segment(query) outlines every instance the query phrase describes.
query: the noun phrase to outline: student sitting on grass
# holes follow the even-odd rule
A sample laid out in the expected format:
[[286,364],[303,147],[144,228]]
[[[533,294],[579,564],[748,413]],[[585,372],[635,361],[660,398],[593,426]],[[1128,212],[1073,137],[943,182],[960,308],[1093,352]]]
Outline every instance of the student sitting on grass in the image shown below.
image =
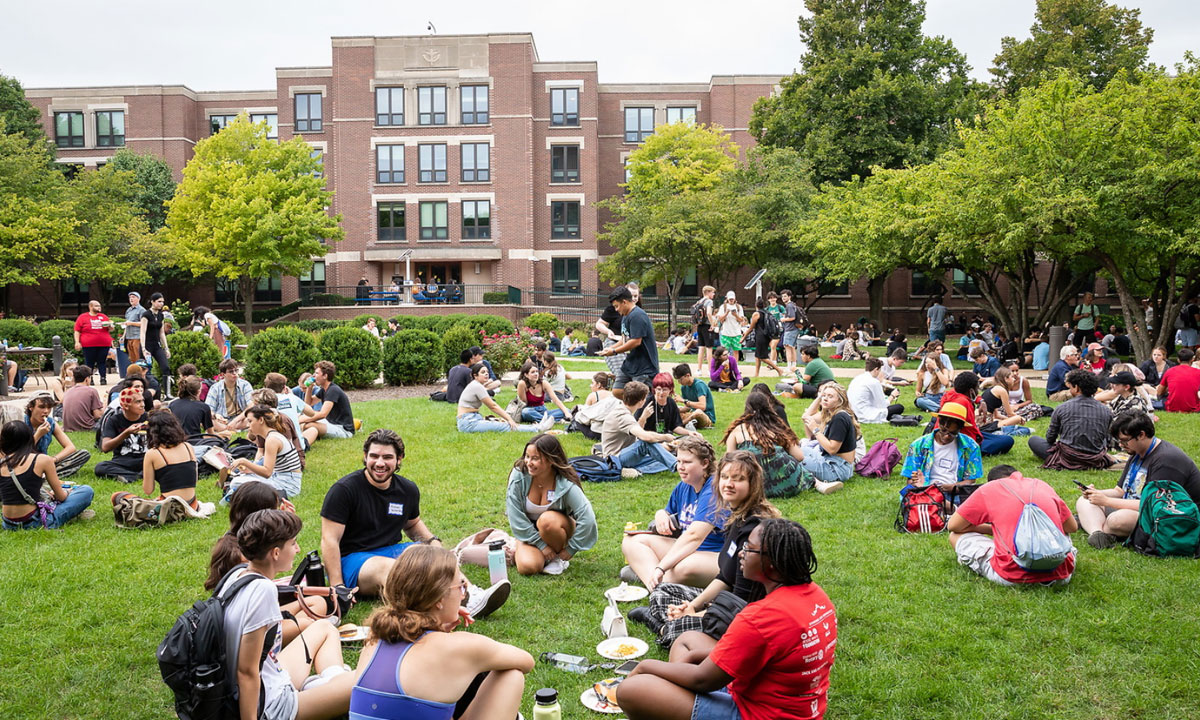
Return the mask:
[[801,361],[805,364],[803,370],[798,373],[800,382],[792,383],[789,391],[784,393],[785,397],[796,399],[816,398],[820,387],[823,383],[834,381],[834,376],[832,371],[826,363],[820,357],[818,345],[807,345],[800,348]]
[[978,444],[969,436],[963,433],[967,423],[967,408],[958,403],[945,403],[937,413],[937,424],[933,432],[920,436],[910,444],[900,475],[909,482],[901,491],[902,496],[911,488],[933,485],[946,489],[959,485],[976,483],[983,475],[981,454]]
[[518,572],[523,575],[542,573],[558,575],[568,568],[570,559],[578,552],[591,549],[598,538],[597,524],[592,506],[583,491],[576,472],[570,464],[558,439],[552,435],[538,434],[527,442],[522,456],[516,463],[508,479],[506,511],[512,532],[517,541],[515,561]]
[[1111,409],[1093,398],[1098,388],[1098,381],[1095,375],[1084,369],[1075,369],[1066,375],[1065,384],[1072,398],[1054,409],[1045,438],[1032,435],[1028,441],[1029,448],[1034,455],[1044,461],[1042,468],[1064,470],[1108,469],[1116,462],[1107,451],[1108,432],[1112,417]]
[[[747,580],[764,584],[766,596],[742,609],[712,650],[699,648],[671,662],[644,659],[618,687],[617,701],[629,720],[765,720],[769,718],[824,718],[837,637],[837,619],[832,601],[811,578],[818,564],[807,531],[799,524],[784,518],[765,519],[752,533],[740,551],[742,573]],[[677,642],[684,642],[694,636],[688,632]]]
[[144,457],[142,478],[143,492],[148,497],[153,495],[156,483],[159,487],[158,500],[163,500],[168,496],[178,496],[194,509],[200,510],[195,491],[198,477],[198,472],[195,451],[187,441],[187,437],[175,416],[169,410],[161,409],[148,414],[146,424],[148,444],[150,449]]
[[695,587],[705,587],[718,573],[717,553],[725,542],[716,508],[714,471],[716,454],[707,440],[687,436],[679,441],[678,471],[680,480],[672,492],[665,507],[656,512],[651,533],[626,534],[622,542],[622,552],[628,565],[620,571],[621,578],[627,582],[641,581],[651,591],[664,581]]
[[804,468],[818,480],[828,483],[838,483],[846,481],[853,475],[857,444],[862,435],[858,421],[851,408],[845,388],[835,382],[826,382],[821,386],[818,396],[803,415],[807,440],[802,444]]
[[[517,424],[496,402],[488,392],[486,385],[490,378],[490,374],[484,363],[477,363],[471,366],[472,380],[463,390],[458,399],[456,424],[458,431],[467,433],[516,431],[531,432],[540,432],[550,429],[554,424],[554,416],[547,414],[537,424]],[[497,419],[485,419],[480,412],[483,406],[489,407]]]
[[51,456],[55,463],[57,476],[62,480],[77,473],[92,457],[87,450],[77,449],[71,439],[64,431],[61,425],[54,420],[53,411],[58,403],[51,394],[39,394],[28,401],[25,411],[25,421],[33,433],[35,449],[38,453],[48,454],[52,441],[57,441],[62,448],[59,452]]
[[478,632],[453,632],[463,621],[459,608],[468,584],[452,551],[423,545],[403,554],[387,576],[383,590],[384,602],[367,618],[370,634],[359,660],[361,672],[350,696],[350,717],[365,720],[424,719],[506,720],[517,717],[526,675],[534,666],[532,655],[519,648],[492,640]]
[[752,393],[747,397],[744,413],[729,426],[722,439],[728,451],[745,451],[751,454],[761,466],[765,477],[766,493],[768,497],[787,497],[815,487],[821,494],[829,494],[842,489],[842,482],[825,482],[817,479],[803,466],[804,454],[798,437],[791,427],[779,417],[772,406],[773,397],[759,393]]
[[303,434],[310,446],[320,437],[343,439],[351,438],[355,434],[356,428],[350,400],[343,390],[333,382],[336,372],[336,366],[331,361],[320,361],[314,365],[314,383],[306,387],[304,400],[306,404],[313,405],[314,388],[321,388],[321,400],[319,408],[313,415],[301,417],[300,421],[304,428]]
[[[71,519],[86,513],[86,518],[95,515],[88,508],[93,498],[93,490],[87,485],[78,485],[68,492],[61,486],[52,457],[35,451],[32,431],[24,421],[11,421],[0,428],[0,502],[2,513],[2,525],[5,530],[33,529],[37,528],[58,529]],[[44,484],[49,484],[54,503],[42,504],[41,493]]]
[[[956,403],[967,409],[966,425],[963,431],[979,444],[981,453],[985,455],[996,455],[1006,453],[1012,449],[1014,442],[1013,437],[1009,433],[1018,429],[999,432],[983,432],[975,420],[975,411],[976,399],[979,394],[979,377],[969,370],[954,376],[952,389],[943,394],[941,404]],[[1020,432],[1027,435],[1028,430]]]
[[570,378],[569,374],[558,362],[553,352],[548,352],[544,355],[545,367],[542,372],[543,378],[554,391],[555,395],[564,403],[573,401],[574,397],[566,383]]
[[1200,471],[1193,460],[1175,445],[1156,437],[1155,423],[1146,413],[1122,414],[1111,423],[1110,432],[1130,458],[1115,488],[1099,490],[1090,484],[1076,503],[1079,523],[1088,535],[1088,544],[1098,549],[1106,549],[1120,542],[1131,534],[1138,520],[1141,494],[1147,480],[1171,481],[1179,484],[1195,502],[1200,503]]
[[723,345],[713,349],[710,367],[710,387],[719,391],[739,392],[742,388],[749,384],[749,380],[741,375],[736,359],[728,351]]
[[113,458],[98,463],[93,470],[97,478],[110,477],[129,484],[141,477],[145,455],[148,448],[145,430],[145,407],[143,391],[136,387],[129,387],[121,391],[118,399],[120,410],[105,417],[101,429],[100,451],[113,453]]
[[[224,421],[217,418],[207,404],[199,401],[198,396],[203,385],[200,377],[192,375],[181,378],[177,386],[178,397],[167,405],[167,409],[176,417],[184,431],[186,437],[199,439],[202,435],[225,429]],[[219,421],[220,427],[215,427]]]
[[725,541],[718,555],[718,576],[703,589],[670,582],[660,583],[649,596],[648,606],[634,608],[629,613],[629,618],[644,623],[655,634],[660,645],[671,649],[672,658],[706,644],[708,649],[721,637],[704,635],[690,643],[674,643],[684,632],[701,631],[701,619],[706,609],[721,592],[730,592],[746,602],[753,602],[765,596],[763,584],[746,579],[740,572],[739,554],[749,536],[762,520],[780,516],[779,512],[765,497],[762,469],[753,454],[735,450],[725,454],[718,466],[718,483],[715,501],[718,514],[725,518]]
[[[297,718],[334,718],[347,712],[355,674],[343,661],[339,636],[335,624],[327,622],[312,623],[295,641],[282,646],[282,619],[274,577],[291,569],[300,548],[296,540],[303,524],[296,514],[280,510],[268,509],[254,512],[243,522],[237,534],[238,547],[249,565],[232,571],[219,585],[217,596],[223,598],[240,579],[248,576],[255,577],[229,600],[224,609],[224,639],[229,668],[228,682],[237,686],[239,714],[243,718],[260,718],[264,720],[293,720]],[[316,678],[309,677],[315,669]]]
[[638,421],[635,415],[648,395],[648,387],[639,381],[631,381],[625,386],[620,405],[612,409],[603,421],[601,429],[601,450],[604,457],[612,458],[620,465],[622,478],[631,479],[646,474],[671,471],[675,468],[676,458],[664,444],[675,440],[674,435],[646,430]]
[[686,427],[677,404],[673,397],[675,386],[671,373],[659,372],[652,380],[652,393],[637,414],[638,420],[646,430],[675,435],[693,435],[700,438],[700,433]]
[[78,365],[72,371],[75,384],[65,392],[62,403],[63,407],[62,418],[64,431],[70,432],[94,430],[96,422],[103,416],[105,406],[99,395],[92,386],[92,368],[85,365]]
[[1067,505],[1047,483],[1037,479],[1024,477],[1011,466],[999,465],[988,473],[988,482],[971,494],[948,520],[949,541],[960,563],[991,582],[1005,586],[1038,584],[1048,586],[1066,585],[1070,582],[1075,566],[1074,548],[1060,565],[1048,570],[1036,571],[1023,568],[1016,562],[1014,536],[1026,503],[1032,503],[1042,510],[1064,534],[1070,536],[1079,526]]
[[249,480],[262,481],[275,488],[289,498],[300,494],[302,481],[302,463],[295,439],[289,439],[290,421],[273,409],[265,405],[254,405],[247,410],[246,416],[249,420],[249,434],[263,440],[253,461],[243,458],[234,458],[231,469],[220,469],[220,484],[226,488],[226,498],[235,493],[242,484]]
[[674,399],[680,407],[681,418],[685,426],[692,430],[712,427],[716,420],[714,399],[707,383],[694,377],[689,363],[681,363],[674,367],[673,374],[680,386],[680,395]]
[[573,408],[572,422],[567,431],[577,431],[592,440],[597,441],[601,440],[601,428],[604,420],[611,411],[623,403],[612,394],[611,389],[615,377],[606,371],[593,374],[590,390],[583,405]]
[[[542,370],[531,361],[527,361],[520,370],[516,388],[517,398],[525,402],[526,406],[521,412],[521,421],[535,423],[540,422],[546,417],[551,417],[556,421],[563,421],[571,415],[548,381],[542,377]],[[551,402],[556,407],[547,407],[547,401]]]
[[253,389],[248,381],[239,376],[240,364],[231,358],[227,358],[219,364],[220,378],[210,386],[205,402],[212,412],[214,418],[220,422],[223,430],[227,429],[233,431],[245,429],[247,423],[244,414],[251,404],[250,395]]
[[890,390],[887,395],[881,380],[884,361],[873,357],[869,357],[864,360],[865,371],[852,379],[847,390],[847,394],[854,412],[861,423],[879,424],[887,422],[890,418],[901,413],[903,409],[903,404],[887,401],[898,399],[899,390]]

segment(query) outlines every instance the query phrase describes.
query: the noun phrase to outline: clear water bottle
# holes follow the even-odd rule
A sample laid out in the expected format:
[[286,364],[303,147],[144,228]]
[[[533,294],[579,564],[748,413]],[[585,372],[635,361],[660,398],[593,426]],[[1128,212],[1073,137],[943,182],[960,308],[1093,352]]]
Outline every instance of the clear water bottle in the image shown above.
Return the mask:
[[558,694],[556,690],[551,688],[543,688],[536,691],[535,696],[535,704],[533,712],[533,720],[561,720],[562,716],[560,706],[558,702]]
[[488,560],[489,576],[490,584],[493,585],[508,578],[507,567],[505,552],[505,542],[502,540],[497,540],[490,543],[487,556]]
[[588,661],[586,657],[550,652],[541,654],[540,659],[560,669],[579,674],[585,674],[591,670],[593,666]]

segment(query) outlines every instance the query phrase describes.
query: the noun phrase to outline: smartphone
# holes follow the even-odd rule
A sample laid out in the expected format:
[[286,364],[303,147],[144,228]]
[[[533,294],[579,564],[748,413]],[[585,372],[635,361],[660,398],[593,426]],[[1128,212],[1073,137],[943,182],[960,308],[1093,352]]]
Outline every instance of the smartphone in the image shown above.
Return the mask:
[[1084,484],[1076,479],[1072,479],[1071,481],[1079,487],[1081,491],[1085,491],[1089,489],[1087,485]]
[[623,675],[627,675],[632,672],[635,667],[639,664],[640,660],[630,660],[617,667],[614,671],[616,674]]

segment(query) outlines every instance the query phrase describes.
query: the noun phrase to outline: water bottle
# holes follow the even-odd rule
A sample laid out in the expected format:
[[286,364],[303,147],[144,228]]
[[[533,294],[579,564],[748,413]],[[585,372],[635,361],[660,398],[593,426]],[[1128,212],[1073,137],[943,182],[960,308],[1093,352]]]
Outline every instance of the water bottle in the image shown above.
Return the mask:
[[308,560],[308,567],[305,574],[305,580],[307,585],[314,587],[324,587],[327,583],[326,573],[318,552],[314,550],[309,553]]
[[585,674],[591,670],[593,666],[588,661],[586,657],[570,655],[562,653],[546,652],[541,655],[540,659],[560,669],[579,674]]
[[505,552],[505,543],[502,539],[490,542],[487,556],[488,560],[489,576],[490,584],[493,585],[508,578],[507,567]]
[[534,720],[561,720],[562,716],[560,706],[558,702],[558,694],[556,690],[551,688],[543,688],[536,691],[535,696],[535,704],[532,716]]

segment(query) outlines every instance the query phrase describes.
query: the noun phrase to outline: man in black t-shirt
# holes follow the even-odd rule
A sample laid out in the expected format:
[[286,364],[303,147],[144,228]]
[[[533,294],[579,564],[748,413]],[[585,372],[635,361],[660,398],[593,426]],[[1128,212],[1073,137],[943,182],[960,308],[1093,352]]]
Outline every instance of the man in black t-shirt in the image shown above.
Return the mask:
[[[622,316],[610,302],[603,310],[600,318],[595,325],[595,329],[601,333],[602,349],[614,346],[623,340],[621,334]],[[623,354],[616,354],[607,357],[606,361],[610,374],[617,376],[625,358]],[[625,286],[629,291],[635,305],[640,306],[640,286],[634,282],[630,282]],[[597,355],[604,355],[598,351]]]
[[[442,547],[441,540],[429,530],[420,517],[420,491],[414,482],[397,474],[404,455],[404,442],[393,430],[379,429],[371,432],[364,444],[364,468],[340,478],[327,492],[321,510],[321,554],[331,587],[356,587],[365,595],[378,595],[396,559],[416,541]],[[481,617],[503,604],[510,590],[506,580],[484,591],[472,586],[465,606],[472,616]],[[406,533],[413,542],[403,542]]]
[[178,385],[179,397],[168,405],[167,409],[176,416],[185,433],[189,439],[194,439],[214,430],[214,417],[210,407],[197,399],[202,382],[198,376],[188,376],[181,379]]
[[594,329],[593,328],[592,333],[587,342],[585,352],[585,356],[597,356],[603,347],[603,341],[598,330]]
[[471,381],[470,367],[473,363],[473,355],[471,349],[465,349],[460,354],[460,363],[449,370],[447,374],[447,384],[445,390],[445,401],[456,405],[462,392]]
[[601,355],[614,357],[623,354],[624,360],[615,373],[616,379],[613,386],[613,394],[620,399],[623,395],[623,387],[630,382],[637,381],[649,386],[654,375],[658,373],[658,357],[653,325],[647,313],[636,305],[636,300],[628,288],[618,288],[609,293],[610,305],[621,315],[622,334],[624,341],[602,350]]
[[305,415],[300,418],[300,423],[303,428],[303,436],[310,446],[320,437],[347,439],[353,437],[355,430],[355,423],[349,398],[341,388],[332,382],[337,371],[333,362],[323,360],[314,365],[314,384],[306,386],[304,402],[312,407],[314,388],[320,388],[322,399],[320,405],[312,415]]
[[119,398],[120,410],[106,416],[102,423],[100,451],[113,453],[112,459],[100,462],[94,468],[95,477],[107,477],[129,483],[141,478],[144,458],[148,448],[148,442],[145,430],[145,401],[142,393],[137,387],[130,387],[121,391]]

